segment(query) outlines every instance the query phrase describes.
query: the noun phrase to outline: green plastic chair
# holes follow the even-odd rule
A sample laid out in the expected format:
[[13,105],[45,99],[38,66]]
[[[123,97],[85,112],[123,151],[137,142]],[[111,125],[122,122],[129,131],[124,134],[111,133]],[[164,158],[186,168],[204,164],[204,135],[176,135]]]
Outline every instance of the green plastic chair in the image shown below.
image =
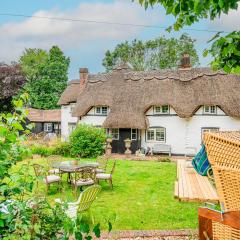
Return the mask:
[[[85,212],[87,212],[90,214],[92,222],[94,223],[94,219],[92,214],[90,208],[92,204],[96,198],[101,189],[102,188],[98,185],[92,185],[94,186],[89,187],[82,192],[81,192],[77,201],[75,202],[71,202],[67,203],[67,207],[66,212],[67,216],[73,220],[74,221],[76,220],[79,213],[81,214]],[[63,204],[62,203],[60,199],[55,199],[55,202],[59,203]]]

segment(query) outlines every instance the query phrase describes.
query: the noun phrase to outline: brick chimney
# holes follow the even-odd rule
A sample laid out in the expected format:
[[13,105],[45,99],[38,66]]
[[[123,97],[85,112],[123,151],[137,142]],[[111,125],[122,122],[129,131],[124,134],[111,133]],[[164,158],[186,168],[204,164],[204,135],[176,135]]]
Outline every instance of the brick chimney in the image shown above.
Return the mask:
[[79,69],[80,79],[80,85],[85,85],[87,83],[88,75],[88,68],[81,68]]
[[185,70],[187,70],[191,69],[190,58],[189,54],[188,53],[184,53],[182,56],[180,65],[180,69]]

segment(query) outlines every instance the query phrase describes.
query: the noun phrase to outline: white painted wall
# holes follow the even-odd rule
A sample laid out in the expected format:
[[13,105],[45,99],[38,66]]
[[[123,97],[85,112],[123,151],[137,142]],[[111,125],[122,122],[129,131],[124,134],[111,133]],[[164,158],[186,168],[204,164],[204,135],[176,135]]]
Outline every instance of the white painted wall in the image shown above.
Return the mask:
[[[209,128],[216,127],[223,131],[232,130],[240,130],[240,118],[233,118],[228,116],[218,107],[216,115],[202,115],[203,111],[203,106],[198,110],[193,117],[189,118],[179,118],[173,108],[170,108],[170,114],[166,115],[154,115],[152,106],[146,113],[149,123],[149,127],[159,126],[160,127],[164,127],[166,130],[166,142],[164,143],[171,145],[173,155],[174,154],[179,154],[194,153],[194,149],[199,150],[201,146],[202,134],[202,128]],[[73,104],[66,106],[62,106],[61,111],[62,117],[61,121],[62,131],[62,139],[67,140],[69,135],[68,124],[71,123],[77,123],[77,118],[71,116],[71,109],[74,105]],[[96,126],[101,126],[105,120],[107,116],[96,115],[93,107],[88,113],[79,120],[79,123],[83,123],[90,124]],[[160,142],[147,142],[145,136],[145,130],[141,130],[141,143],[142,147],[153,147],[153,145]]]
[[75,103],[70,103],[72,104],[66,105],[61,107],[61,137],[63,141],[67,140],[69,135],[69,124],[73,123],[77,123],[78,119],[77,117],[72,117],[72,115],[71,111],[75,105]]
[[[193,117],[187,119],[178,117],[175,112],[171,107],[170,111],[170,115],[162,116],[164,115],[153,115],[153,108],[150,108],[146,114],[149,121],[149,127],[160,126],[166,128],[166,144],[171,145],[172,149],[172,153],[178,154],[193,153],[195,151],[191,148],[195,148],[197,152],[201,148],[202,132],[202,128],[207,127],[218,127],[221,131],[234,130],[240,130],[240,119],[233,118],[228,116],[219,108],[217,110],[217,115],[202,115],[203,109],[201,108],[197,111]],[[151,147],[155,144],[160,142],[147,142],[145,136],[145,130],[142,130],[141,137],[142,147]]]
[[79,123],[83,123],[95,126],[102,126],[107,116],[97,115],[95,115],[95,111],[94,107],[90,109],[90,110],[85,116],[81,117],[81,121],[80,119]]

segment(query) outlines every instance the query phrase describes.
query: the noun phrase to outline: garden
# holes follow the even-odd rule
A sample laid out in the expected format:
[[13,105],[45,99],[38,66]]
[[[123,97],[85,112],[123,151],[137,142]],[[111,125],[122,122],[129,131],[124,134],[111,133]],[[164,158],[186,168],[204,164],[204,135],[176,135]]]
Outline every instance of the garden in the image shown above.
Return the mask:
[[[47,192],[44,179],[36,175],[33,168],[36,163],[48,170],[51,156],[57,156],[59,162],[73,162],[93,164],[99,162],[103,157],[106,135],[102,129],[80,124],[71,135],[68,143],[62,143],[58,140],[51,144],[47,144],[31,141],[26,137],[30,132],[32,126],[24,124],[28,112],[23,108],[28,95],[23,95],[19,100],[14,102],[15,106],[15,112],[11,114],[1,114],[0,137],[0,159],[1,163],[0,174],[0,232],[3,239],[59,239],[68,239],[73,236],[77,239],[90,239],[94,236],[99,237],[101,231],[121,230],[184,229],[197,229],[197,210],[199,204],[179,202],[173,195],[176,172],[176,163],[167,161],[141,161],[108,159],[106,167],[106,173],[110,172],[114,165],[116,170],[112,173],[113,188],[110,187],[107,181],[100,181],[101,190],[91,207],[92,220],[88,214],[78,214],[74,221],[66,214],[66,205],[56,203],[56,199],[60,199],[62,203],[74,202],[82,192],[78,188],[76,193],[67,180],[67,174],[61,175],[61,188],[56,184],[51,184]],[[83,190],[88,188],[84,186]]]

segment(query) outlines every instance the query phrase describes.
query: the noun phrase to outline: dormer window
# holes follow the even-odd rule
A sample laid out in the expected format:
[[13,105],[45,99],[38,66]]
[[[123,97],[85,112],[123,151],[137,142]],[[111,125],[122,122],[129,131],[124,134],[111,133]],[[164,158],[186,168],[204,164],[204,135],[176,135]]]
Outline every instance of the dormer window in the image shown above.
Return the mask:
[[170,108],[169,105],[163,105],[161,106],[154,106],[154,114],[169,114],[169,113]]
[[95,114],[98,115],[104,115],[104,116],[108,115],[108,110],[109,110],[107,106],[99,106],[95,107]]
[[204,114],[216,114],[217,112],[217,106],[213,105],[208,105],[210,106],[204,106],[204,112],[203,110]]

